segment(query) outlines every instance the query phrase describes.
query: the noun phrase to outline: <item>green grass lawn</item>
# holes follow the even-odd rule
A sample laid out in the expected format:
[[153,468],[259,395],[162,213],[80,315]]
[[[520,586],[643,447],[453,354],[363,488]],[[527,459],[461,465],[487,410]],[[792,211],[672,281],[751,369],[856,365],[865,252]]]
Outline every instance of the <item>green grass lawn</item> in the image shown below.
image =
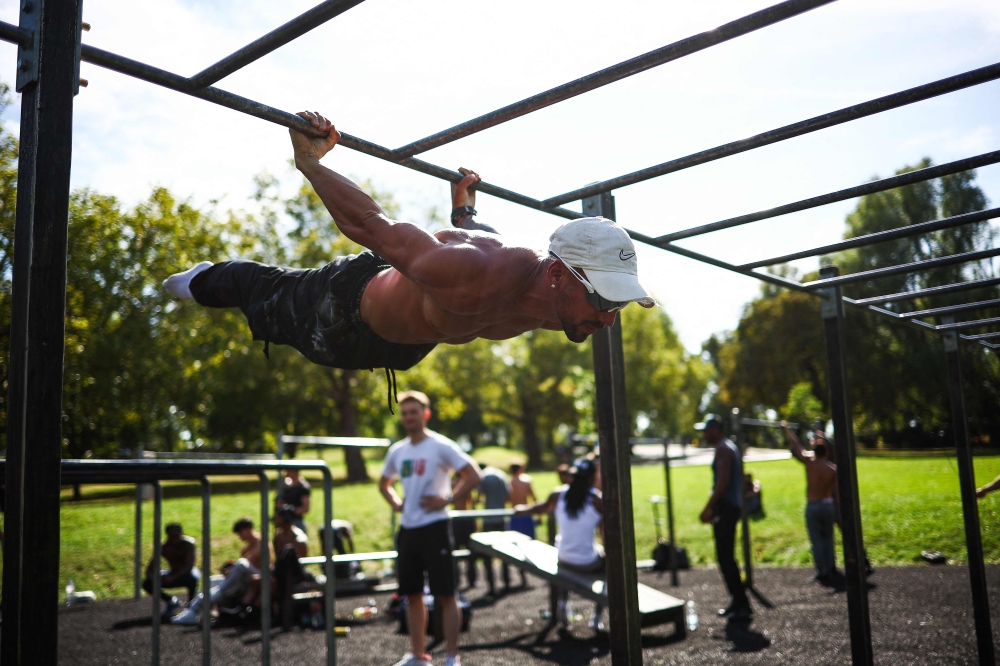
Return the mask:
[[[858,464],[866,545],[872,561],[877,564],[904,564],[918,561],[922,550],[939,550],[955,562],[964,561],[965,552],[956,463],[953,458],[859,458]],[[61,514],[61,578],[73,578],[78,590],[93,589],[101,598],[131,596],[134,508],[132,487],[86,487],[81,502],[69,501],[69,490],[65,491]],[[751,523],[754,563],[777,566],[807,566],[812,563],[803,519],[804,473],[796,460],[748,464],[748,468],[762,483],[766,517]],[[708,564],[714,561],[711,529],[696,520],[710,487],[711,473],[709,467],[686,467],[673,470],[677,541],[687,548],[693,564]],[[238,539],[229,530],[235,519],[247,514],[259,522],[260,502],[254,479],[216,479],[213,486],[212,515],[212,570],[239,553]],[[334,490],[335,515],[351,520],[357,528],[356,546],[359,551],[392,549],[389,512],[374,483],[337,486]],[[656,542],[648,496],[665,492],[661,466],[632,467],[633,497],[638,558],[648,558]],[[197,485],[165,484],[164,522],[178,521],[201,542],[200,492]],[[979,502],[986,561],[1000,564],[1000,493]],[[322,521],[321,483],[314,479],[313,510],[308,517],[311,553],[319,552],[317,530]],[[1000,474],[1000,457],[979,457],[976,462],[976,478],[981,484]],[[543,497],[558,483],[554,473],[537,473],[533,474],[537,493]],[[152,506],[146,501],[143,512],[146,559],[151,551]],[[507,465],[507,452],[485,452],[489,463]],[[373,479],[380,473],[380,462],[373,457],[368,467]],[[339,463],[343,458],[330,451],[326,457]],[[342,477],[342,463],[334,471]]]

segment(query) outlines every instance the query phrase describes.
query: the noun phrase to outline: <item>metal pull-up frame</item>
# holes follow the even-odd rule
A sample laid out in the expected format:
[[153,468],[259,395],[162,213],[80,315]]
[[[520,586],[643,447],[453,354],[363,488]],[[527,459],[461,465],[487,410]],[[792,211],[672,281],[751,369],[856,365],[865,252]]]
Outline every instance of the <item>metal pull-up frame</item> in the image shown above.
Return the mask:
[[[7,515],[4,560],[4,620],[0,659],[9,665],[56,665],[57,657],[56,597],[58,592],[60,431],[72,110],[81,60],[309,134],[317,132],[298,116],[213,87],[219,80],[359,4],[361,0],[328,0],[193,76],[186,77],[81,43],[82,0],[21,0],[20,26],[0,22],[0,39],[19,45],[17,89],[22,95],[8,399]],[[956,343],[948,364],[956,368],[951,385],[957,447],[963,470],[961,479],[981,664],[994,664],[985,586],[975,589],[983,568],[975,501],[958,366],[957,340],[975,341],[993,349],[1000,330],[971,334],[958,333],[959,329],[992,326],[997,318],[930,324],[921,319],[990,307],[991,298],[944,312],[941,308],[897,314],[879,304],[995,286],[1000,280],[988,279],[857,300],[842,297],[842,284],[891,274],[914,273],[936,266],[977,261],[1000,254],[1000,249],[971,252],[844,276],[829,273],[807,284],[754,270],[791,259],[790,255],[739,266],[675,245],[674,241],[999,162],[1000,151],[996,151],[658,237],[629,231],[635,240],[776,285],[819,295],[823,303],[831,392],[841,477],[853,659],[856,664],[873,663],[864,578],[854,554],[861,542],[852,430],[843,363],[843,305],[861,308],[943,335]],[[601,435],[607,537],[614,546],[608,551],[612,660],[616,666],[641,664],[633,567],[619,564],[635,561],[620,324],[594,335],[598,430]],[[392,150],[343,132],[340,145],[443,180],[457,183],[460,173],[419,159],[415,155],[822,6],[833,0],[790,0],[631,59]],[[484,181],[478,191],[566,219],[598,214],[614,219],[612,190],[1000,78],[1000,62],[675,159],[545,199],[530,197]],[[928,223],[914,234],[983,220],[990,211]],[[853,247],[888,239],[884,234],[846,241]],[[797,254],[803,257],[836,250],[829,246]],[[561,206],[583,199],[582,214]],[[34,641],[37,634],[54,640]]]

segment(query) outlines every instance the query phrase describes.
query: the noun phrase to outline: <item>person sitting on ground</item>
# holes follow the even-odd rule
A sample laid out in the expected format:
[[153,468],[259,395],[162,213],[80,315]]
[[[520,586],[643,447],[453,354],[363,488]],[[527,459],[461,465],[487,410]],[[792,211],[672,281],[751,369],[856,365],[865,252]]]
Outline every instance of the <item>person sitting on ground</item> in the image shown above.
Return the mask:
[[169,618],[180,605],[176,596],[169,595],[163,590],[181,587],[187,588],[188,595],[187,600],[190,604],[195,597],[200,580],[201,573],[194,564],[196,560],[196,543],[194,538],[184,535],[181,524],[175,522],[165,525],[166,540],[161,547],[161,555],[168,563],[169,569],[159,570],[159,562],[151,559],[148,565],[142,587],[150,596],[153,592],[153,575],[160,575],[161,599],[167,604],[162,614],[164,619]]
[[[274,515],[275,534],[272,542],[275,558],[271,580],[272,598],[279,604],[283,603],[291,588],[298,584],[313,578],[300,563],[300,559],[308,556],[308,536],[294,524],[297,516],[294,506],[286,505]],[[251,584],[251,591],[255,588],[259,593],[259,581]],[[257,602],[255,598],[250,602]]]
[[[218,585],[212,587],[207,611],[214,605],[226,600],[239,598],[246,594],[253,576],[261,573],[263,544],[258,533],[253,528],[253,521],[247,516],[236,521],[232,530],[244,544],[238,560],[234,563],[229,563],[224,567],[225,579]],[[189,625],[198,625],[198,614],[202,607],[204,600],[203,594],[199,593],[183,612],[171,619],[174,624]]]
[[[568,487],[555,489],[545,501],[529,505],[519,505],[515,507],[516,515],[529,515],[546,514],[554,511],[557,527],[556,546],[558,553],[558,568],[581,573],[605,574],[605,555],[603,547],[595,541],[595,531],[600,528],[603,541],[603,504],[601,492],[595,488],[596,466],[592,460],[583,457],[568,470],[572,478]],[[568,625],[568,591],[562,590],[557,606],[557,621],[564,627]],[[596,631],[602,631],[604,627],[602,620],[604,604],[597,603],[590,620],[590,627]]]
[[[533,489],[531,476],[523,472],[523,467],[521,463],[516,462],[510,465],[510,502],[512,506],[525,505],[536,502],[537,498]],[[533,539],[535,538],[535,521],[533,516],[513,516],[510,521],[510,529],[524,534]]]
[[817,442],[812,452],[805,450],[796,434],[785,423],[781,422],[794,457],[805,465],[807,504],[805,510],[805,520],[810,540],[816,573],[815,580],[825,583],[830,581],[835,571],[834,527],[837,521],[837,466],[829,460],[829,452],[824,439],[817,438]]
[[989,494],[1000,489],[1000,476],[997,476],[993,481],[985,485],[977,490],[977,498],[981,499],[985,497]]
[[638,281],[635,246],[626,231],[609,219],[592,217],[569,221],[553,231],[547,252],[507,243],[473,222],[474,187],[480,177],[466,168],[453,192],[453,229],[430,233],[418,225],[392,221],[372,198],[348,179],[322,166],[319,162],[342,138],[331,122],[316,112],[301,112],[300,116],[326,137],[318,138],[291,129],[295,163],[324,203],[342,235],[369,249],[357,255],[339,257],[323,268],[298,270],[246,261],[203,262],[164,281],[164,288],[173,298],[193,300],[205,307],[242,309],[255,340],[263,340],[266,356],[269,343],[291,345],[315,364],[347,369],[407,370],[423,359],[439,343],[464,344],[479,338],[501,341],[538,328],[564,331],[569,339],[580,344],[596,331],[613,324],[619,310],[632,301],[651,308],[656,303]]
[[[333,530],[333,549],[335,554],[344,555],[355,552],[353,539],[354,527],[351,522],[343,519],[332,519],[330,523]],[[341,562],[334,564],[334,572],[335,580],[343,580],[351,578],[359,568],[359,562]],[[325,528],[321,526],[319,530],[319,540],[322,548],[324,537]]]
[[275,511],[289,505],[293,507],[295,516],[293,524],[303,532],[307,532],[304,521],[304,515],[310,511],[310,495],[311,491],[309,483],[300,474],[300,469],[287,469],[277,492]]

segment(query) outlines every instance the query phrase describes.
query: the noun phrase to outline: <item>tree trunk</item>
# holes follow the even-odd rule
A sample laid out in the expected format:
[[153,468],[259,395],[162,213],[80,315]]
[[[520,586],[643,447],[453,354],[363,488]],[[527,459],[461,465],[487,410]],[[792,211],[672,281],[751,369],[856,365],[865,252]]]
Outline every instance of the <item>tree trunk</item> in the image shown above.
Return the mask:
[[[351,380],[354,376],[354,371],[344,370],[336,371],[331,368],[330,373],[334,397],[340,424],[340,436],[353,437],[358,436],[357,414],[351,391]],[[348,482],[365,482],[370,480],[362,453],[362,449],[354,447],[343,447]]]
[[524,441],[525,451],[528,457],[527,466],[530,469],[537,469],[542,466],[541,449],[537,425],[537,415],[533,405],[528,404],[527,398],[522,394],[521,402],[522,404],[520,424]]

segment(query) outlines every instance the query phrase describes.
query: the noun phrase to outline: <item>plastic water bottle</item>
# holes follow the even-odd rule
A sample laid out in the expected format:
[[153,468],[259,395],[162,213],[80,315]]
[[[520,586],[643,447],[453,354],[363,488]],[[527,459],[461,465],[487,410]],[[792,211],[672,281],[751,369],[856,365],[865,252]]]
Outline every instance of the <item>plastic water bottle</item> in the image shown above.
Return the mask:
[[689,600],[686,604],[686,623],[688,631],[696,631],[699,625],[699,620],[695,603],[693,600]]
[[70,606],[74,605],[75,601],[75,586],[74,581],[70,577],[65,588],[66,600],[66,605]]

